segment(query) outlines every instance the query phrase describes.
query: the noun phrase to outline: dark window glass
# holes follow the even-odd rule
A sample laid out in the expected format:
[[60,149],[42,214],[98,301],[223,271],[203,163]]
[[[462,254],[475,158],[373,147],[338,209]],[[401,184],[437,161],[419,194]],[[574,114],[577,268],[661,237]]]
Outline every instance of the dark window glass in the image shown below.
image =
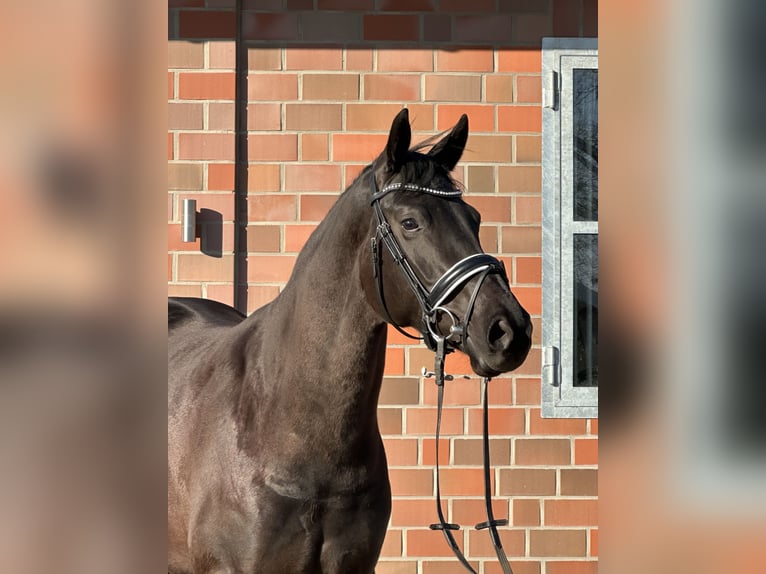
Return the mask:
[[598,69],[573,69],[573,135],[574,201],[574,221],[598,221]]
[[598,386],[598,359],[597,355],[598,333],[598,234],[574,234],[574,315],[573,319],[574,333],[573,341],[574,353],[574,386]]

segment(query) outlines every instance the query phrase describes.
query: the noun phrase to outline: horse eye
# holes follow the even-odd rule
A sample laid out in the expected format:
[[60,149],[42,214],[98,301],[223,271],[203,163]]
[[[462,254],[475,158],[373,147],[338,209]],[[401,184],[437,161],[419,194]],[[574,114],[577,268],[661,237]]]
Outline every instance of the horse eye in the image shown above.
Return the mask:
[[402,227],[407,231],[413,231],[419,228],[419,224],[415,219],[411,218],[405,218],[401,223]]

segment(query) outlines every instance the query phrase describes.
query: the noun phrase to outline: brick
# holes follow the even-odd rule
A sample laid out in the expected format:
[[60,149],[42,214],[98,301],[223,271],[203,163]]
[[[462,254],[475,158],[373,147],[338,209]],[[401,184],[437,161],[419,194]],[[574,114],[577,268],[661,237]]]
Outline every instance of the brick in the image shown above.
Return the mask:
[[498,253],[498,230],[496,226],[481,225],[479,232],[479,239],[483,250],[488,253]]
[[379,50],[377,56],[377,70],[384,72],[430,72],[434,70],[433,58],[433,50],[419,48],[409,49],[402,48],[393,50]]
[[500,105],[498,108],[498,131],[505,132],[531,132],[540,133],[542,130],[542,123],[541,108],[538,106],[510,106]]
[[205,3],[205,0],[168,0],[168,7],[171,8],[199,7],[204,7]]
[[208,43],[208,67],[212,69],[225,69],[234,70],[236,67],[236,45],[234,41],[219,41]]
[[[465,574],[466,571],[462,564],[455,560],[454,556],[450,555],[448,559],[437,561],[422,561],[422,574]],[[474,560],[468,560],[468,562],[475,571],[479,571],[478,561]],[[446,541],[445,543],[442,534],[442,543],[446,548]],[[462,537],[458,536],[457,540],[460,541]]]
[[410,377],[385,377],[383,381],[379,397],[378,404],[387,405],[417,405],[419,401],[419,379]]
[[465,49],[436,50],[436,70],[439,72],[492,72],[494,68],[494,51],[490,48],[463,48]]
[[[508,556],[523,556],[525,553],[525,540],[526,538],[524,530],[510,530],[501,528],[497,530],[503,547]],[[482,531],[470,530],[468,535],[470,556],[475,557],[495,557],[495,550],[490,537],[486,531]]]
[[375,2],[374,0],[317,0],[317,10],[344,11],[373,11]]
[[356,74],[304,74],[302,81],[303,91],[302,96],[304,100],[354,100],[359,98],[359,76]]
[[[407,555],[413,557],[454,557],[450,548],[445,542],[443,534],[440,532],[432,530],[407,530],[406,535]],[[462,537],[458,536],[458,540]]]
[[520,405],[540,405],[540,379],[516,379],[516,399],[515,404]]
[[[514,574],[541,574],[541,565],[540,561],[527,560],[521,561],[516,561],[510,560],[510,564],[512,567]],[[491,562],[485,562],[485,567],[484,574],[504,574],[499,563],[490,561]]]
[[[285,165],[285,191],[295,191],[299,192],[312,191],[331,191],[338,192],[341,181],[341,173],[340,166],[336,165],[306,164],[301,164],[297,165]],[[332,195],[321,201],[330,205],[334,203],[338,195]]]
[[599,529],[590,529],[590,550],[589,555],[592,557],[597,557],[599,554]]
[[418,566],[417,563],[409,561],[398,561],[380,560],[376,565],[376,574],[417,574],[418,570]]
[[485,100],[492,103],[509,102],[513,102],[513,77],[505,75],[488,75],[485,79]]
[[179,99],[224,100],[228,99],[233,100],[235,96],[235,74],[224,72],[199,73],[193,72],[184,72],[179,74]]
[[344,166],[344,186],[349,187],[353,182],[361,173],[365,169],[366,164],[352,164],[346,163]]
[[297,134],[260,134],[258,135],[251,135],[248,139],[248,158],[251,160],[264,161],[292,161],[297,160]]
[[202,190],[202,180],[203,172],[201,164],[170,163],[168,166],[168,189],[175,190]]
[[549,14],[543,13],[537,14],[533,13],[513,15],[513,42],[517,44],[524,44],[538,46],[540,45],[543,37],[552,35],[552,26]]
[[512,502],[513,507],[512,522],[513,526],[539,526],[541,523],[540,501],[536,499],[514,499]]
[[208,105],[208,130],[218,130],[235,131],[235,104],[231,102],[222,103],[218,102],[210,102]]
[[346,130],[351,131],[384,131],[388,130],[391,124],[391,118],[403,108],[400,104],[375,103],[351,103],[346,105]]
[[274,300],[280,292],[279,287],[273,286],[248,285],[247,290],[247,312],[251,313],[266,304]]
[[437,106],[437,130],[443,130],[450,129],[455,125],[462,114],[464,113],[469,117],[470,132],[493,132],[495,128],[494,106],[478,105],[453,105],[445,104]]
[[167,89],[168,95],[167,93],[168,100],[175,98],[175,74],[172,72],[168,72],[167,79]]
[[543,419],[540,415],[540,409],[530,409],[530,433],[536,435],[584,435],[586,431],[586,419]]
[[420,28],[418,15],[410,15],[376,14],[363,16],[363,40],[368,41],[416,41],[420,39]]
[[548,560],[546,563],[546,574],[597,574],[599,569],[599,565],[598,561],[556,561]]
[[[452,511],[448,517],[450,521],[463,525],[471,525],[477,523],[486,518],[486,508],[484,499],[482,498],[465,499],[456,498],[452,502]],[[492,506],[493,512],[496,518],[501,519],[509,518],[509,507],[507,499],[494,497],[492,501]]]
[[422,16],[423,26],[423,41],[428,42],[451,42],[453,29],[451,16],[444,14],[426,14]]
[[[541,307],[542,291],[540,287],[513,287],[513,293],[517,298],[520,304],[532,315],[541,315]],[[531,348],[523,364],[514,371],[514,375],[531,376],[539,376],[542,357],[540,348]]]
[[411,101],[420,99],[420,78],[418,75],[406,74],[369,74],[364,76],[364,100]]
[[270,74],[266,74],[250,73],[248,77],[248,99],[252,101],[265,100],[285,101],[298,99],[298,78],[297,74],[276,73]]
[[304,133],[299,135],[299,148],[301,161],[325,161],[329,159],[329,139],[327,134],[318,134]]
[[582,17],[582,35],[586,37],[598,37],[598,4],[597,0],[583,0],[582,5],[583,12]]
[[[410,374],[419,375],[423,367],[433,370],[434,362],[434,353],[423,347],[413,347],[409,349],[409,368]],[[470,365],[470,360],[468,356],[459,351],[447,356],[445,363],[446,371],[454,375],[469,374],[473,374]],[[450,386],[451,388],[470,382],[465,380],[458,379],[455,384]],[[434,396],[429,392],[428,397],[429,395],[433,400]],[[469,395],[472,395],[474,391],[468,391]],[[471,397],[463,397],[464,400]],[[449,400],[446,396],[444,400]]]
[[281,105],[277,103],[260,103],[248,106],[247,119],[247,129],[250,131],[279,131],[282,127],[282,122]]
[[286,108],[285,126],[287,130],[306,131],[340,131],[342,128],[342,104],[317,104],[287,103]]
[[435,10],[435,0],[378,0],[378,9],[382,11],[402,12],[407,11],[426,12]]
[[258,71],[278,71],[282,69],[282,50],[278,48],[270,48],[258,46],[248,49],[248,69]]
[[370,162],[378,156],[385,146],[387,139],[387,135],[367,134],[362,135],[339,133],[337,134],[332,134],[332,161],[357,161]]
[[[483,464],[483,441],[480,439],[456,439],[453,446],[454,452],[454,463],[458,465],[472,465],[479,466]],[[510,464],[510,441],[507,439],[490,439],[490,458],[493,465],[506,465]]]
[[574,461],[576,465],[598,465],[598,439],[575,439],[574,448]]
[[304,225],[284,225],[285,235],[285,241],[284,252],[299,252],[303,247],[311,234],[316,229],[316,225],[308,224]]
[[381,550],[381,556],[391,556],[400,557],[402,554],[402,534],[400,531],[392,530],[388,530],[385,535],[384,541]]
[[556,494],[556,471],[551,469],[528,469],[514,468],[512,469],[499,469],[499,487],[498,492],[501,496],[506,495],[532,496],[537,495],[552,495]]
[[467,180],[466,184],[469,190],[474,193],[495,193],[495,166],[467,166]]
[[387,461],[389,466],[413,466],[417,465],[418,455],[418,442],[416,439],[404,438],[388,438],[384,440]]
[[514,284],[541,284],[542,280],[542,257],[516,257],[514,263]]
[[517,76],[516,80],[515,101],[521,103],[540,103],[542,99],[541,76]]
[[561,494],[565,496],[598,496],[598,477],[596,469],[561,469]]
[[511,33],[513,20],[511,16],[502,14],[480,15],[470,14],[472,15],[461,15],[455,16],[455,28],[453,36],[455,41],[460,42],[482,44],[503,42],[501,43],[511,43],[512,37]]
[[403,349],[397,348],[389,348],[386,352],[384,364],[384,375],[404,375],[404,353]]
[[539,136],[516,136],[516,163],[539,163],[542,159],[542,138]]
[[475,162],[508,163],[512,163],[512,136],[496,135],[487,135],[470,133],[466,147],[461,160],[466,163]]
[[[436,438],[423,438],[422,441],[421,453],[422,465],[427,466],[435,466],[436,462]],[[451,457],[450,440],[447,438],[439,438],[439,465],[446,465],[450,464]]]
[[357,71],[371,71],[373,68],[373,50],[370,48],[346,48],[345,61],[345,69],[348,71],[356,70]]
[[420,500],[412,499],[395,499],[392,504],[391,521],[391,525],[395,527],[409,526],[416,527],[423,527],[435,521],[436,517],[435,504],[433,500],[427,499]]
[[598,436],[598,430],[599,423],[598,419],[589,419],[590,423],[590,434]]
[[[377,410],[377,415],[379,430],[382,435],[400,435],[402,432],[402,408],[383,408],[379,407]],[[391,475],[391,471],[389,471],[389,476]]]
[[201,285],[173,284],[168,284],[167,293],[169,297],[201,297]]
[[[405,430],[407,434],[421,434],[432,435],[435,431],[437,408],[408,408],[406,411],[406,421]],[[458,408],[444,408],[442,414],[441,435],[455,435],[463,433],[463,410]]]
[[297,14],[284,12],[278,13],[256,12],[244,12],[242,24],[243,38],[246,40],[294,40],[299,38],[298,18]]
[[502,48],[497,50],[498,72],[511,72],[518,73],[522,72],[533,73],[541,73],[542,59],[541,50],[537,49],[519,48],[512,48],[504,49]]
[[343,49],[334,47],[328,48],[313,47],[311,48],[285,48],[285,69],[302,71],[309,70],[335,70],[339,71],[343,69]]
[[542,232],[540,227],[522,226],[504,226],[501,230],[501,235],[502,251],[505,253],[527,253],[532,254],[537,253],[541,253],[542,247]]
[[212,300],[221,302],[228,305],[233,306],[234,302],[234,293],[233,284],[225,284],[223,285],[219,284],[217,285],[208,285],[206,289],[206,298]]
[[[335,203],[337,199],[337,195],[315,195],[303,194],[299,196],[299,218],[301,222],[314,221],[322,221]],[[335,166],[327,166],[330,167],[337,167]]]
[[560,36],[576,37],[580,36],[581,2],[571,2],[571,0],[553,0],[552,13],[553,35]]
[[487,222],[509,223],[511,218],[511,198],[506,196],[479,196],[469,195],[465,197],[466,202],[470,204],[480,212],[482,217],[482,221]]
[[[479,405],[481,400],[480,381],[476,378],[470,380],[456,379],[454,383],[449,385],[445,390],[444,405]],[[430,381],[424,385],[423,402],[424,405],[437,405],[437,386]],[[412,363],[412,353],[417,349],[411,349],[410,353]],[[430,368],[433,369],[433,361],[431,361]]]
[[247,252],[275,253],[280,251],[281,236],[280,227],[276,225],[250,225],[247,229]]
[[469,13],[486,12],[495,12],[495,0],[440,0],[439,6],[440,12],[465,12]]
[[586,552],[586,536],[587,532],[584,530],[530,530],[530,555],[542,557],[564,557],[585,556]]
[[227,255],[218,258],[209,256],[202,254],[180,254],[176,257],[178,262],[177,269],[177,277],[179,281],[231,281],[233,272],[233,256]]
[[571,464],[571,454],[570,441],[566,439],[516,439],[514,445],[514,464],[524,466],[530,466],[543,465],[547,466]]
[[234,218],[234,196],[230,193],[185,193],[179,195],[178,199],[179,207],[183,199],[195,199],[197,202],[197,210],[208,209],[220,213],[224,221],[232,221]]
[[498,9],[501,12],[545,12],[548,10],[549,0],[499,0]]
[[406,495],[409,496],[430,496],[433,492],[433,471],[430,469],[397,469],[393,468],[389,470],[389,477],[391,484],[392,496],[399,496]]
[[301,30],[303,42],[342,44],[356,43],[362,40],[362,15],[352,13],[308,11],[300,14]]
[[598,501],[577,499],[575,500],[557,499],[557,500],[544,500],[544,524],[551,526],[594,526],[598,524]]
[[253,10],[275,12],[283,8],[284,4],[284,0],[243,0],[243,8],[247,11]]
[[204,48],[203,44],[190,42],[169,40],[168,43],[168,69],[177,69],[202,68],[204,65]]
[[169,224],[167,227],[167,251],[187,251],[200,252],[200,239],[198,236],[195,242],[183,242],[181,235],[181,224]]
[[[525,424],[525,409],[505,407],[490,407],[488,415],[488,427],[491,435],[519,435],[524,434]],[[483,414],[481,408],[468,409],[468,431],[470,434],[481,435],[483,427]]]
[[542,206],[541,197],[515,196],[514,224],[540,223],[542,219]]
[[252,255],[248,257],[247,275],[248,273],[248,281],[269,283],[276,282],[288,282],[295,263],[295,256],[291,255]]
[[[512,290],[513,294],[530,315],[538,315],[542,314],[542,291],[540,287],[534,287],[514,286]],[[522,366],[516,370],[516,374],[534,374],[540,372],[540,364],[536,362],[537,350],[531,350]]]
[[234,39],[236,36],[236,15],[234,11],[218,11],[206,10],[204,11],[181,11],[178,16],[179,34],[180,38],[214,39]]
[[267,222],[290,221],[295,221],[297,213],[296,206],[296,198],[293,194],[288,195],[276,194],[277,195],[266,194],[262,195],[254,195],[248,198],[248,220],[252,222],[258,221]]
[[234,161],[235,143],[234,134],[193,133],[178,133],[179,159],[194,160],[213,160]]
[[247,183],[248,191],[261,192],[277,192],[281,190],[281,169],[279,164],[272,164],[250,163],[248,167],[248,179]]
[[428,101],[446,101],[477,102],[481,101],[481,77],[477,75],[427,75],[425,78],[425,90],[424,99]]
[[539,166],[498,166],[498,188],[501,193],[520,194],[541,193],[542,189],[542,168]]

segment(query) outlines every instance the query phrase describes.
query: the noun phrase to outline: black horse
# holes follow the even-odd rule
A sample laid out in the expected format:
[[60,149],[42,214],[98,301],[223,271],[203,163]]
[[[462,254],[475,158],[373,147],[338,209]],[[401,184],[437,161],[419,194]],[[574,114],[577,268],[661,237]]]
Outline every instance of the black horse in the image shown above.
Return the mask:
[[308,241],[282,294],[247,318],[226,305],[202,299],[169,300],[168,544],[170,573],[373,573],[388,524],[391,501],[386,459],[376,417],[386,347],[387,323],[417,328],[429,343],[446,339],[469,355],[476,374],[489,377],[514,369],[524,361],[530,347],[531,325],[528,315],[511,293],[498,261],[482,253],[478,238],[480,214],[460,198],[460,189],[449,175],[463,153],[468,134],[467,116],[429,149],[409,150],[411,132],[406,108],[395,117],[385,149],[342,195]]

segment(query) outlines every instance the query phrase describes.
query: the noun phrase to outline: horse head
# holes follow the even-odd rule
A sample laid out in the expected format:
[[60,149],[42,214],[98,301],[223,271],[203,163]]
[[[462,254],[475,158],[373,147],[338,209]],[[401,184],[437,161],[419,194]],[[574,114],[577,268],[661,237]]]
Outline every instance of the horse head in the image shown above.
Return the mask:
[[410,149],[411,133],[407,109],[403,109],[393,121],[386,146],[369,171],[369,193],[374,215],[372,222],[372,271],[369,265],[362,266],[367,277],[362,279],[368,301],[381,316],[397,327],[415,327],[432,349],[441,338],[451,348],[458,348],[470,357],[472,368],[478,375],[491,377],[517,368],[527,356],[531,343],[532,326],[529,315],[513,295],[502,263],[482,250],[479,239],[480,213],[462,199],[461,187],[449,176],[462,155],[468,136],[468,119],[464,114],[449,132],[435,143]]

